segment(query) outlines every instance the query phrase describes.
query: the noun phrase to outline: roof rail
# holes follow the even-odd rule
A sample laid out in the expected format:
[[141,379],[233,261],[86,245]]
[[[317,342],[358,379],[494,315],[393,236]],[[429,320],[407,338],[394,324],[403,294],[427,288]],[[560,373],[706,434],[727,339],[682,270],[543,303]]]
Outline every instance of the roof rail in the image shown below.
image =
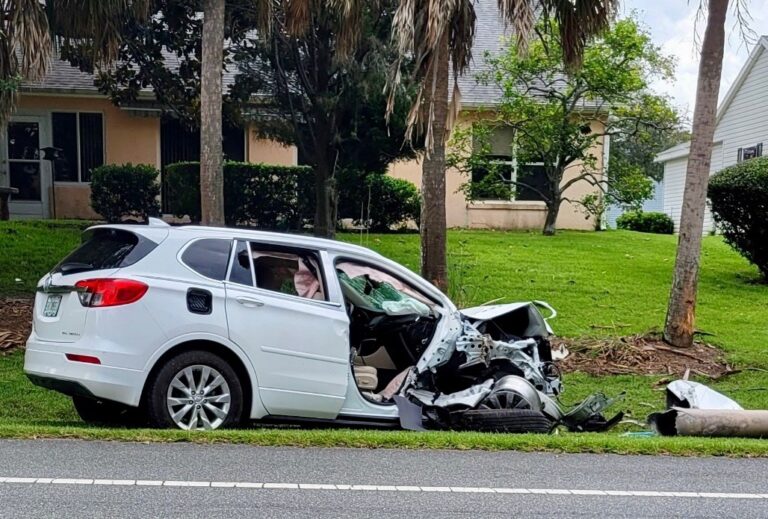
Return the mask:
[[148,226],[153,227],[170,227],[170,225],[162,219],[153,217],[149,217],[147,222]]

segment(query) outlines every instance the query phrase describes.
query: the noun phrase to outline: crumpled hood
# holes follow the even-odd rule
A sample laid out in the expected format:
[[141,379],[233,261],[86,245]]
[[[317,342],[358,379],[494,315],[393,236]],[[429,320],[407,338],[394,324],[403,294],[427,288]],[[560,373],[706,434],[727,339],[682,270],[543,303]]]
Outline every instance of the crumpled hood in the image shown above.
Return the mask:
[[[502,304],[483,305],[460,310],[460,313],[475,322],[493,320],[515,312],[521,312],[522,316],[522,309],[526,308],[528,315],[528,325],[525,331],[522,335],[530,337],[533,336],[543,336],[554,335],[548,321],[557,316],[557,312],[548,303],[541,301],[532,301],[530,302],[521,302]],[[544,317],[538,309],[543,308],[549,311],[550,315]]]
[[[547,321],[553,318],[558,314],[549,304],[541,301],[532,301],[503,304],[484,305],[461,310],[457,313],[444,315],[442,320],[428,348],[423,353],[416,366],[418,374],[433,368],[434,369],[448,361],[456,348],[456,342],[462,332],[462,319],[468,319],[474,324],[498,319],[500,323],[505,316],[516,313],[520,316],[510,316],[510,322],[517,328],[515,335],[529,337],[554,335]],[[540,313],[539,308],[546,308],[551,313],[546,318]]]

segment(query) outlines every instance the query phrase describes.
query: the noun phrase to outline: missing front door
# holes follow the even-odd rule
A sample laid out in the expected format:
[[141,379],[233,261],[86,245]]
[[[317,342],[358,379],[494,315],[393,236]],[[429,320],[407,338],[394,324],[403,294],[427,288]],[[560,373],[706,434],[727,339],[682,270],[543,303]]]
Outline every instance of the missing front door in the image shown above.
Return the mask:
[[7,184],[14,188],[18,189],[18,193],[12,196],[9,208],[11,217],[42,218],[48,217],[48,201],[50,181],[48,166],[42,159],[40,148],[45,146],[47,142],[47,130],[44,119],[39,117],[15,117],[7,125],[3,143],[7,160]]

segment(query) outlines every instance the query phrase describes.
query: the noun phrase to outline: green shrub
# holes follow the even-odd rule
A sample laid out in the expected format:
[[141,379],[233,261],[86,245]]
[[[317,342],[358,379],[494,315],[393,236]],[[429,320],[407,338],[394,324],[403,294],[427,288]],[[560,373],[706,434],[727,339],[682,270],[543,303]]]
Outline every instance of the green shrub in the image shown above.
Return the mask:
[[[224,166],[224,190],[225,218],[228,225],[246,224],[274,230],[298,229],[313,219],[315,202],[314,195],[314,176],[311,168],[302,166],[291,167],[234,162],[227,162]],[[178,217],[189,216],[194,223],[200,221],[199,162],[184,162],[167,166],[165,172],[167,210]]]
[[722,170],[711,177],[708,190],[713,215],[719,229],[727,242],[760,270],[764,278],[768,281],[768,156],[748,160]]
[[160,193],[160,186],[158,182],[158,171],[150,165],[138,164],[125,164],[123,165],[106,165],[95,168],[92,172],[91,181],[91,205],[93,209],[109,222],[119,222],[125,217],[133,217],[145,219],[150,216],[157,216],[161,210],[157,199]]
[[623,229],[649,233],[664,234],[674,234],[674,224],[672,220],[668,215],[658,212],[628,211],[617,218],[616,224],[619,229]]
[[376,232],[387,232],[396,227],[404,227],[410,219],[418,223],[420,211],[420,197],[416,187],[412,182],[378,173],[365,174],[355,171],[346,170],[337,174],[338,202],[338,219],[349,218],[357,225],[363,225],[367,220],[369,230]]

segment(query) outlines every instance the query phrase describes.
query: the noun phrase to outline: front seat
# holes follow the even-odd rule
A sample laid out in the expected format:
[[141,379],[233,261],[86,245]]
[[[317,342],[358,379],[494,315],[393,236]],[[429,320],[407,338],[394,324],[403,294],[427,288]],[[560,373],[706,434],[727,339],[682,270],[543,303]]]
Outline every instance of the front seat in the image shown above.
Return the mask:
[[378,385],[377,369],[371,366],[354,365],[353,368],[354,375],[358,388],[365,391],[375,391]]

